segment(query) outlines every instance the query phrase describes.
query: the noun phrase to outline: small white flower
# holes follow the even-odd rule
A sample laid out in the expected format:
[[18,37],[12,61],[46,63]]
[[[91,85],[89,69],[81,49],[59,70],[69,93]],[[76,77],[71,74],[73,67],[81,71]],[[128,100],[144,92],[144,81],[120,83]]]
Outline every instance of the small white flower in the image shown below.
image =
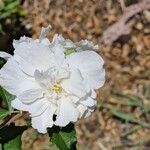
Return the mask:
[[[94,111],[96,104],[96,94],[95,90],[103,86],[105,79],[105,71],[103,68],[104,63],[102,59],[94,50],[94,45],[87,41],[83,41],[74,44],[71,40],[66,40],[61,36],[55,34],[53,41],[51,42],[45,37],[49,28],[43,28],[39,39],[34,40],[30,38],[24,37],[17,41],[13,41],[13,45],[15,49],[13,56],[0,52],[0,56],[9,60],[7,62],[0,71],[0,84],[13,95],[16,95],[16,98],[11,103],[13,107],[19,110],[27,111],[31,114],[32,120],[32,124],[33,128],[37,129],[41,133],[46,133],[46,129],[55,125],[61,126],[61,127],[65,126],[71,122],[76,122],[79,118],[88,116]],[[69,54],[65,52],[69,49],[67,48],[74,48],[74,50]],[[83,47],[83,51],[81,51]]]

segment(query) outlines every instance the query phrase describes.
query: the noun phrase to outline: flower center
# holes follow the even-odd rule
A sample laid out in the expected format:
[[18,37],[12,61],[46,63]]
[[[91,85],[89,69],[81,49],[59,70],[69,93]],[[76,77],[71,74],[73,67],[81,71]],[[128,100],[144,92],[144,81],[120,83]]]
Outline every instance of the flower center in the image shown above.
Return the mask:
[[52,84],[54,85],[50,87],[49,90],[50,92],[54,92],[58,94],[60,94],[62,91],[63,90],[60,84],[58,83],[54,83],[56,84]]

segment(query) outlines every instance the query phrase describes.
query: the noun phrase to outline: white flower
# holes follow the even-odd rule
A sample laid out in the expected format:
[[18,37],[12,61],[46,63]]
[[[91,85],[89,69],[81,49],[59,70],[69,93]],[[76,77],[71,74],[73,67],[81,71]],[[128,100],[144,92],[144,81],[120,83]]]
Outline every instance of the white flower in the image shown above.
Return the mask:
[[[30,38],[24,37],[17,41],[12,42],[15,48],[13,57],[5,53],[1,52],[0,56],[8,60],[7,62],[0,71],[0,84],[13,95],[16,95],[16,98],[11,103],[13,107],[19,110],[28,111],[32,118],[32,124],[33,128],[37,129],[41,133],[46,133],[46,129],[55,125],[61,126],[61,127],[65,126],[71,122],[76,122],[79,118],[88,116],[94,111],[96,104],[96,94],[95,89],[99,88],[104,84],[105,78],[105,71],[103,68],[103,60],[96,52],[92,51],[91,43],[81,41],[80,44],[74,43],[70,40],[66,40],[60,36],[56,35],[51,43],[46,37],[45,39],[48,28],[43,28],[39,39],[34,40]],[[65,55],[69,47],[76,49],[73,51],[69,54]],[[87,50],[81,51],[83,45],[86,45]],[[80,48],[80,52],[75,50]],[[91,50],[87,49],[91,47]]]
[[74,49],[75,51],[79,51],[90,50],[94,51],[98,50],[98,45],[94,45],[93,42],[86,40],[82,40],[79,42],[74,43],[69,39],[64,39],[62,36],[62,35],[55,34],[54,38],[53,39],[52,43],[56,44],[60,44],[66,49]]

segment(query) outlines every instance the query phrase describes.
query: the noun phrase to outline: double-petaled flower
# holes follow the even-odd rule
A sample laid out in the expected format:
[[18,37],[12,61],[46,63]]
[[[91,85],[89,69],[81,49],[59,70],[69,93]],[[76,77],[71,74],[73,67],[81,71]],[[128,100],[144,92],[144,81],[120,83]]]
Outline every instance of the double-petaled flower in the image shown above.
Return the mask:
[[72,122],[76,122],[79,118],[88,116],[94,111],[96,104],[96,94],[95,90],[99,88],[104,84],[105,78],[105,71],[103,68],[104,61],[94,50],[98,47],[93,45],[93,43],[83,40],[77,43],[73,43],[71,40],[65,39],[60,35],[55,35],[51,43],[46,37],[49,27],[47,28],[43,28],[39,39],[34,40],[30,38],[25,37],[21,37],[20,40],[13,42],[14,49],[14,55],[12,56],[4,52],[0,52],[0,56],[8,60],[7,62],[0,71],[0,84],[7,90],[17,97],[11,102],[11,106],[19,110],[28,111],[32,119],[32,127],[36,129],[41,133],[46,133],[46,129],[55,125],[63,127]]

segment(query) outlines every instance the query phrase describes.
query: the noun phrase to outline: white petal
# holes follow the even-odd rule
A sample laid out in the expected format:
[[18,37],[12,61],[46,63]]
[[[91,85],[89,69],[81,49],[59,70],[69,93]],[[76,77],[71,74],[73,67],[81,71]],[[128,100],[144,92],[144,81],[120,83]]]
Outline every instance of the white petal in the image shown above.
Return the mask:
[[80,101],[80,103],[86,106],[91,107],[96,105],[96,100],[91,98],[92,97],[89,97],[85,100]]
[[73,69],[71,73],[71,77],[69,79],[63,80],[61,84],[64,90],[69,93],[79,97],[83,97],[86,96],[87,93],[85,85],[84,85],[82,77],[79,70],[77,69]]
[[56,44],[52,46],[51,49],[53,51],[55,59],[55,64],[59,66],[63,64],[64,62],[65,57],[64,53],[64,49],[62,45],[58,44],[56,46]]
[[58,79],[56,80],[60,80],[68,78],[70,75],[70,71],[68,67],[68,66],[63,65],[57,68],[58,69],[58,73],[56,78]]
[[14,58],[19,64],[20,68],[26,73],[32,76],[33,76],[34,73],[36,69],[42,71],[42,70],[44,71],[48,69],[52,63],[53,57],[53,55],[50,50],[48,46],[44,46],[43,44],[33,41],[29,43],[25,42],[20,43],[17,47],[14,52],[15,53]]
[[13,40],[13,47],[16,49],[20,44],[24,42],[29,43],[35,41],[33,39],[25,36],[22,37],[21,36],[19,40]]
[[61,126],[65,126],[71,122],[76,122],[79,116],[79,112],[77,108],[76,109],[72,102],[68,99],[66,98],[62,98],[59,105],[59,110],[56,118],[55,125]]
[[50,42],[48,38],[43,38],[45,39],[41,40],[41,43],[46,46],[49,46],[50,44]]
[[5,58],[3,59],[7,60],[13,56],[5,52],[0,52],[0,57]]
[[91,112],[90,111],[86,111],[85,115],[84,113],[84,118],[86,118],[90,116],[91,114]]
[[98,49],[98,45],[94,45],[93,42],[86,40],[81,40],[81,41],[76,43],[77,47],[77,51],[90,50],[97,50]]
[[18,96],[18,97],[23,103],[27,104],[32,103],[36,100],[43,97],[43,90],[41,89],[29,89],[31,90],[27,90],[25,91],[19,95]]
[[48,27],[42,27],[41,32],[39,39],[40,41],[44,39],[45,39],[45,38],[52,27],[51,26],[51,25],[46,26]]
[[53,38],[52,43],[57,45],[58,44],[62,44],[66,41],[65,40],[62,35],[55,34]]
[[84,79],[89,85],[92,89],[97,89],[101,87],[104,84],[105,80],[105,70],[102,68],[104,63],[103,59],[95,52],[93,51],[81,51],[83,52],[78,52],[68,56],[67,58],[68,60],[69,65],[71,66],[79,69]]
[[48,71],[48,70],[44,72],[40,72],[39,70],[35,70],[34,75],[35,79],[37,82],[37,84],[38,82],[40,86],[44,88],[48,88],[48,86],[50,86],[53,82],[54,78],[53,80],[53,76],[52,73]]
[[80,114],[79,118],[83,117],[85,113],[87,110],[87,106],[80,104],[77,106],[78,111],[79,109]]
[[68,39],[64,39],[62,35],[55,34],[53,39],[52,43],[58,45],[58,44],[62,46],[66,49],[67,48],[76,48],[76,46],[72,41]]
[[75,104],[77,104],[80,100],[78,97],[74,96],[69,96],[69,99]]
[[46,129],[49,127],[52,127],[54,122],[53,121],[53,116],[55,112],[56,108],[51,105],[49,105],[45,111],[40,115],[36,117],[33,117],[32,120],[32,127],[38,130],[38,132],[45,134],[47,131]]
[[34,102],[31,104],[25,104],[21,102],[17,97],[15,100],[11,101],[11,104],[13,108],[20,110],[29,112],[31,115],[32,116],[38,116],[42,114],[46,109],[48,106],[47,100],[44,98]]
[[11,106],[16,109],[24,111],[28,111],[28,105],[24,104],[17,98],[11,101]]
[[22,80],[18,86],[20,88],[18,93],[17,96],[22,93],[26,91],[31,90],[41,89],[41,88],[35,80],[31,78],[29,78],[25,79],[23,82]]
[[96,93],[94,90],[90,90],[92,91],[91,94],[91,98],[96,99],[97,94]]
[[17,62],[12,58],[14,57],[11,57],[3,67],[0,71],[0,85],[4,87],[7,91],[14,95],[16,95],[20,94],[24,91],[29,89],[33,89],[35,88],[37,89],[39,87],[33,79],[28,77],[27,75],[22,72],[18,66]]

